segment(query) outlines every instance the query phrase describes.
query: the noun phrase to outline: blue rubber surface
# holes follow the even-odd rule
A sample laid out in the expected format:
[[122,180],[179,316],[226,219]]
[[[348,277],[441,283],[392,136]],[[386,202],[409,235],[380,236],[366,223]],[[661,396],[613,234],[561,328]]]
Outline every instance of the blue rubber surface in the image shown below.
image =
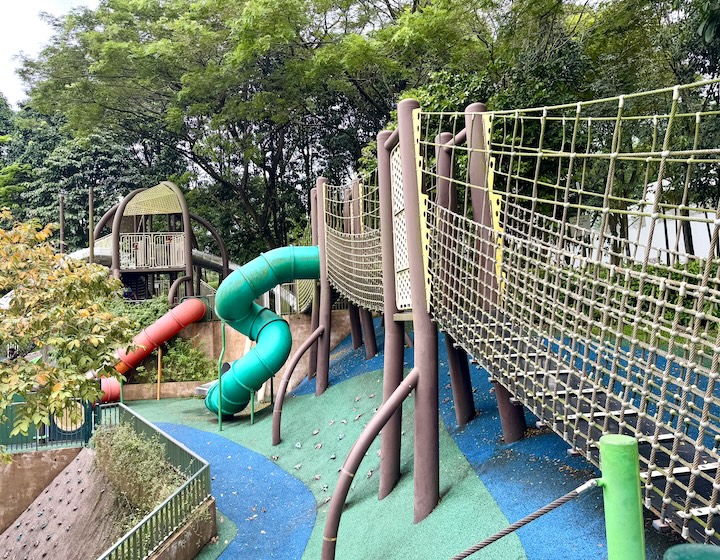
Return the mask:
[[217,507],[238,526],[238,534],[221,555],[220,559],[250,558],[255,559],[301,559],[314,525],[316,516],[316,505],[312,493],[304,484],[263,456],[217,434],[179,425],[161,422],[157,426],[211,463],[212,491],[217,501]]

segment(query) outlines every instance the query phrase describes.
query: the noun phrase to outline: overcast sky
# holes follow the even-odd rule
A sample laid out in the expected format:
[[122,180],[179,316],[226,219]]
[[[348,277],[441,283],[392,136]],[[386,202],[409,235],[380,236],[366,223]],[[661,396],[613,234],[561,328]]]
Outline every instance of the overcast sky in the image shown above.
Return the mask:
[[15,104],[26,97],[20,80],[15,73],[18,63],[15,57],[22,52],[33,57],[49,39],[51,35],[51,28],[41,20],[39,16],[40,12],[46,12],[55,15],[61,15],[68,12],[72,7],[83,6],[97,7],[98,0],[7,0],[3,2],[3,14],[0,20],[0,90],[11,103]]

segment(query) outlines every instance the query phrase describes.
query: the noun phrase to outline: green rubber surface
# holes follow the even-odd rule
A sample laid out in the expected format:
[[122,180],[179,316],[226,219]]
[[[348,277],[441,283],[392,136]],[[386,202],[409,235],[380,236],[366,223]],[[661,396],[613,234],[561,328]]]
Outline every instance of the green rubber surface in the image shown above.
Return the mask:
[[216,514],[217,536],[215,540],[204,547],[198,556],[196,556],[196,560],[216,560],[222,553],[236,536],[238,531],[236,525],[226,516],[220,510],[216,510]]
[[[441,504],[428,518],[413,525],[412,447],[413,443],[412,410],[414,401],[410,397],[403,406],[402,476],[395,490],[382,501],[378,501],[379,469],[379,439],[372,445],[357,474],[344,511],[338,536],[337,560],[356,560],[366,558],[412,558],[418,560],[448,558],[510,524],[442,425],[440,429]],[[331,387],[320,397],[305,395],[288,397],[283,412],[282,443],[274,448],[271,444],[271,407],[257,413],[255,425],[251,426],[247,418],[223,422],[222,436],[275,460],[279,466],[299,479],[312,491],[318,505],[317,520],[303,558],[319,559],[327,506],[338,477],[338,470],[364,426],[381,402],[382,388],[382,371],[377,371],[353,378]],[[136,411],[151,421],[178,423],[207,431],[217,431],[216,419],[197,399],[171,399],[160,401],[143,401],[130,403]],[[504,560],[525,560],[526,555],[516,535],[511,535],[486,548],[477,558]]]

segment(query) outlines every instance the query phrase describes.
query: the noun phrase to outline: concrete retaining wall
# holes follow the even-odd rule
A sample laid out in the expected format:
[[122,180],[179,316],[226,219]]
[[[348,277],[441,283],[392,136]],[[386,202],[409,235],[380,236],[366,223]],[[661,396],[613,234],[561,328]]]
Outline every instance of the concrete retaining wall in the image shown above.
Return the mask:
[[5,465],[0,463],[0,481],[2,481],[2,507],[0,507],[0,534],[4,532],[55,478],[79,453],[80,448],[69,448],[12,454],[12,463]]

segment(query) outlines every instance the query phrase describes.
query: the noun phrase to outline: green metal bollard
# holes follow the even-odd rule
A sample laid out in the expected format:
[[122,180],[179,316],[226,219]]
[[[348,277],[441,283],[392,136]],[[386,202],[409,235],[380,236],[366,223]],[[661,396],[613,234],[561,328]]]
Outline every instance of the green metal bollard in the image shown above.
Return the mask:
[[720,547],[711,545],[695,544],[683,544],[670,547],[663,556],[663,560],[720,560]]
[[630,436],[610,434],[599,439],[601,468],[602,475],[599,484],[603,489],[608,556],[608,560],[645,560],[646,556],[645,552],[644,533],[639,470],[639,457],[637,440]]

